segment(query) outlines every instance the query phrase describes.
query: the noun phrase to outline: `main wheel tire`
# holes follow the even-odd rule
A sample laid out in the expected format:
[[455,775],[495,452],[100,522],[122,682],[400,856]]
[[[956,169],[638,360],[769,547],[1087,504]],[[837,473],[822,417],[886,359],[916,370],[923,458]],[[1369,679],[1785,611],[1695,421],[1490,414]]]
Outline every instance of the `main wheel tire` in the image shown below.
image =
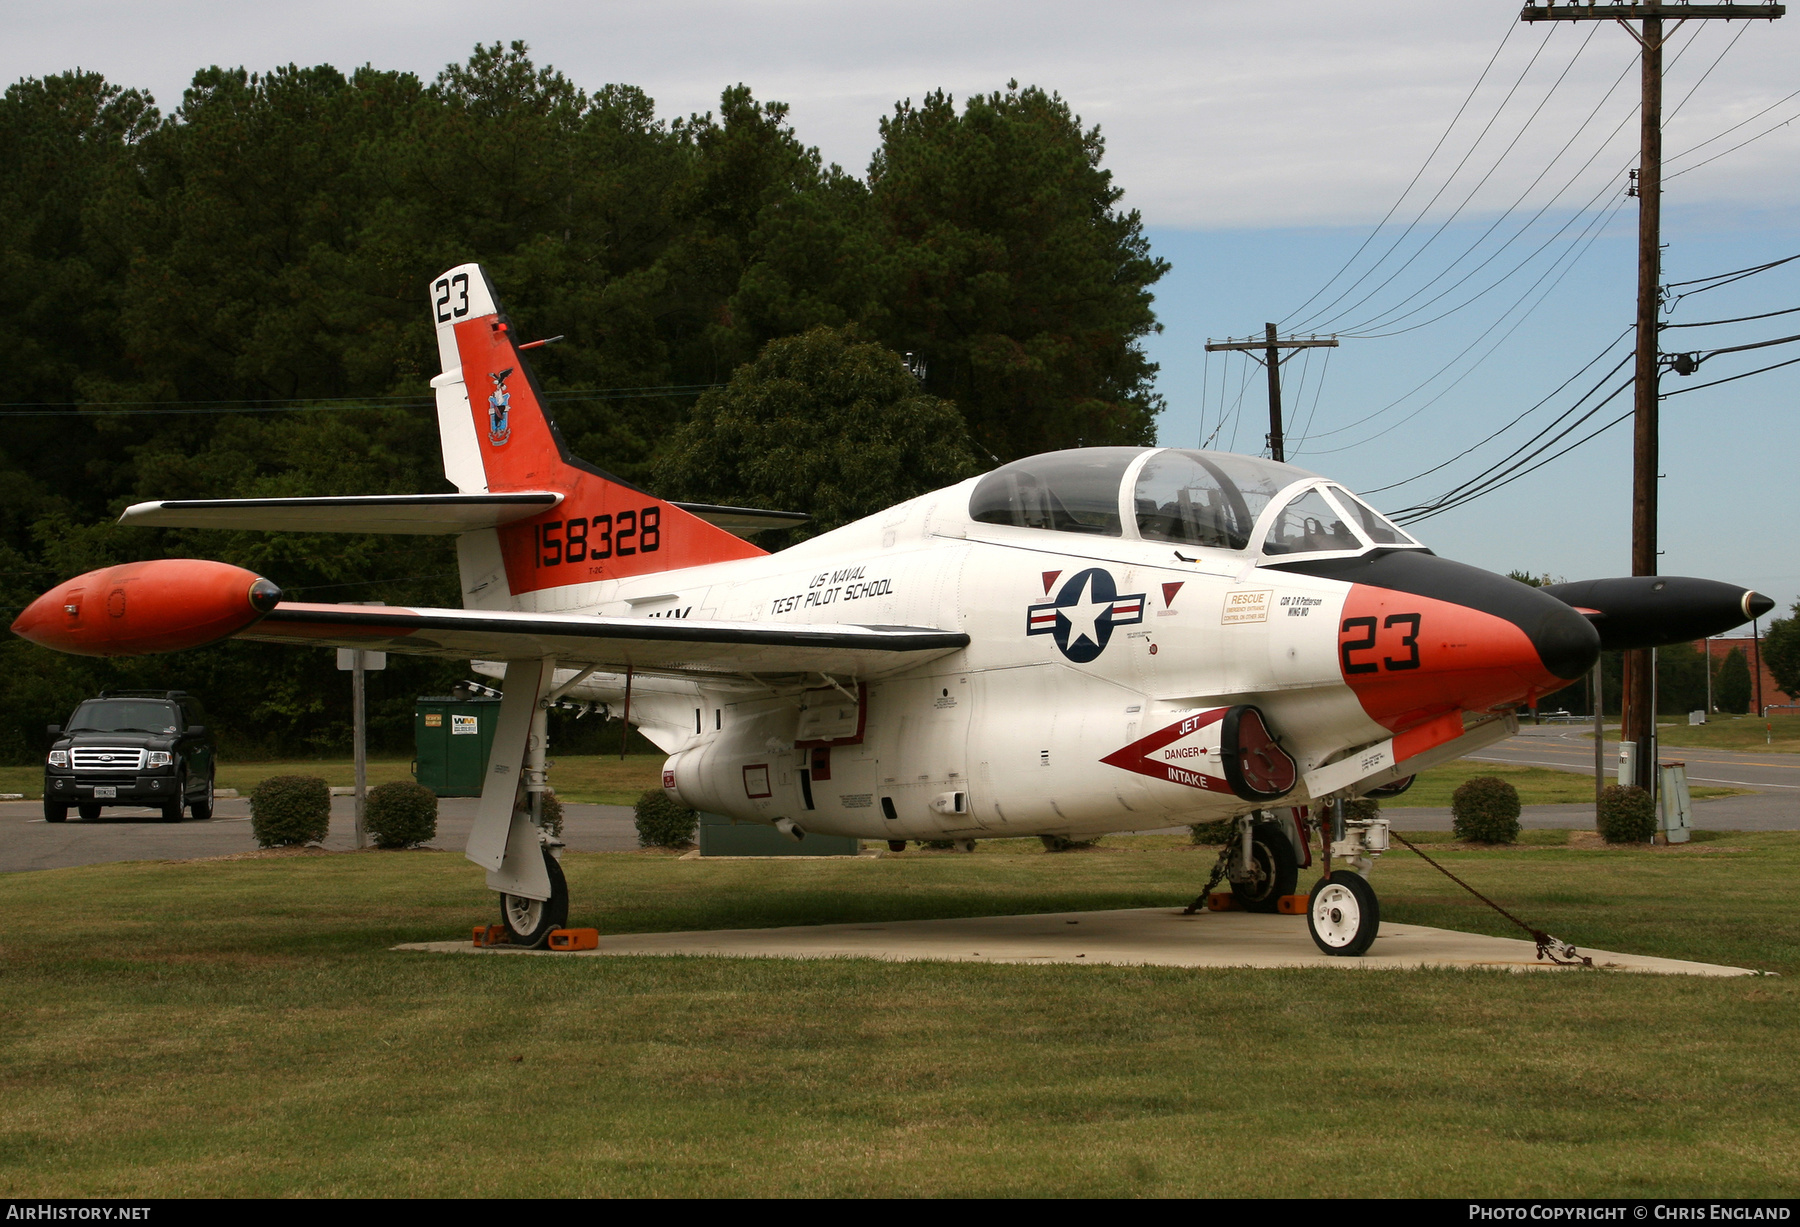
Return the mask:
[[96,820],[100,817],[102,806],[96,803],[81,803],[76,806],[79,817],[86,821]]
[[1258,821],[1252,828],[1251,862],[1253,875],[1249,880],[1231,882],[1232,893],[1239,906],[1248,912],[1277,913],[1281,897],[1296,893],[1299,864],[1292,843],[1279,823]]
[[209,773],[206,783],[206,792],[203,799],[194,800],[189,803],[189,807],[192,817],[198,821],[208,821],[213,817],[216,781],[216,774]]
[[1309,899],[1308,918],[1309,932],[1319,949],[1329,955],[1351,957],[1360,956],[1368,950],[1378,934],[1380,920],[1378,900],[1372,888],[1359,873],[1339,869],[1316,884]]
[[46,798],[44,802],[44,817],[46,822],[55,823],[65,822],[69,806],[65,803],[58,803]]
[[540,901],[503,893],[499,896],[502,924],[507,933],[510,944],[539,949],[548,942],[551,931],[565,926],[568,914],[568,893],[565,879],[557,860],[546,850],[543,854],[551,888],[550,900]]

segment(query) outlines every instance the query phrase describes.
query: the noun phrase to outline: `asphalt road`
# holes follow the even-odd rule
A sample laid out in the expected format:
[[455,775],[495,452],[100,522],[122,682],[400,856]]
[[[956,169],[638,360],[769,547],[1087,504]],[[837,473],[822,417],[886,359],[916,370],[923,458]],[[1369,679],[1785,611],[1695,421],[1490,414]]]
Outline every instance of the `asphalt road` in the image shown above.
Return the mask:
[[[0,873],[120,861],[205,858],[255,850],[246,798],[219,800],[215,817],[207,822],[164,823],[150,809],[108,808],[92,823],[73,816],[58,825],[44,822],[41,802],[0,802]],[[565,804],[564,838],[570,848],[580,851],[626,851],[638,848],[633,810],[627,806]],[[446,798],[440,802],[438,832],[430,847],[459,850],[465,845],[477,805],[475,798]],[[350,797],[333,798],[328,849],[354,848],[354,813]]]
[[[0,873],[129,860],[201,858],[254,850],[247,799],[220,800],[216,817],[208,822],[161,823],[150,809],[107,809],[98,821],[44,822],[40,802],[0,802]],[[1753,790],[1741,796],[1695,801],[1692,820],[1696,828],[1738,830],[1800,830],[1800,755],[1669,748],[1662,753],[1665,761],[1686,761],[1691,783]],[[1592,775],[1592,741],[1584,736],[1589,726],[1525,726],[1519,735],[1484,750],[1470,759],[1541,766]],[[576,851],[630,851],[638,847],[632,810],[626,806],[566,804],[564,840]],[[474,798],[452,798],[441,801],[438,834],[430,846],[454,850],[463,848],[477,805]],[[1526,806],[1520,820],[1527,827],[1584,829],[1594,825],[1592,804]],[[1451,825],[1448,807],[1390,807],[1385,811],[1401,830],[1449,830]],[[328,848],[354,847],[351,799],[334,797]],[[1616,761],[1617,744],[1607,742],[1608,774]]]
[[[1677,761],[1686,763],[1690,784],[1751,790],[1744,795],[1694,801],[1692,823],[1698,829],[1749,830],[1800,830],[1800,755],[1663,747],[1660,757],[1664,762]],[[1523,725],[1520,734],[1469,756],[1469,760],[1540,766],[1593,776],[1593,745],[1590,725]],[[1526,806],[1521,818],[1523,826],[1544,828],[1585,828],[1594,825],[1592,804]],[[1400,829],[1451,829],[1448,807],[1390,808],[1386,811]],[[1613,782],[1619,743],[1608,740],[1604,759],[1608,783]]]

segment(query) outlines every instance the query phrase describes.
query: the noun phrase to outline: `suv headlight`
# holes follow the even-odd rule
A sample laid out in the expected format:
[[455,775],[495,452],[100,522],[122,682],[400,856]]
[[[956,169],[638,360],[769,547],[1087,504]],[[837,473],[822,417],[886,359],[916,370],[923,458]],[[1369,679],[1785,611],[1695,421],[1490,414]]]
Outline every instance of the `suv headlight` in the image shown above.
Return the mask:
[[65,750],[51,750],[48,755],[48,764],[53,767],[67,768],[69,764],[69,752]]
[[147,755],[147,766],[151,768],[166,767],[173,763],[173,752],[161,751],[149,751]]

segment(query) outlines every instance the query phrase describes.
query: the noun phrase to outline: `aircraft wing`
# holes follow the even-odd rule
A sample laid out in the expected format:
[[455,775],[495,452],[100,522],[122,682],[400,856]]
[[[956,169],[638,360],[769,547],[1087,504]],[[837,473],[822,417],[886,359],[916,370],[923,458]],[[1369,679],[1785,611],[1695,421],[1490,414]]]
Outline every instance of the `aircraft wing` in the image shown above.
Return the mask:
[[869,679],[956,652],[970,642],[967,634],[929,628],[833,624],[797,625],[669,619],[623,618],[446,609],[283,603],[234,637],[246,640],[439,656],[463,660],[553,658],[561,665],[682,675],[837,673]]
[[[563,502],[563,494],[544,490],[501,493],[169,500],[138,503],[126,509],[118,522],[134,526],[305,532],[346,532],[415,535],[450,535],[504,525],[548,511]],[[679,508],[742,538],[772,528],[790,527],[807,522],[807,514],[705,504],[674,503]]]

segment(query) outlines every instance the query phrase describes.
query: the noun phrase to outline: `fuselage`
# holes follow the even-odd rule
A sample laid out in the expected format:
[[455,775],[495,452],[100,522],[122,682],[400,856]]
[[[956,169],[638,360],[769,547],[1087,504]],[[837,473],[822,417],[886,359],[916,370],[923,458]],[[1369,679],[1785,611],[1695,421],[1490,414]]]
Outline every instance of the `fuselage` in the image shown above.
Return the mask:
[[[888,509],[775,554],[609,581],[571,583],[509,597],[519,611],[773,623],[932,627],[967,633],[968,648],[907,670],[874,677],[632,677],[630,719],[669,754],[664,787],[691,807],[757,822],[788,818],[807,830],[872,838],[948,838],[1011,834],[1087,834],[1213,820],[1259,806],[1222,787],[1217,713],[1247,705],[1259,711],[1300,777],[1282,804],[1309,803],[1308,777],[1360,749],[1400,737],[1421,748],[1460,735],[1465,714],[1508,710],[1564,685],[1592,664],[1598,639],[1570,607],[1515,581],[1438,558],[1329,480],[1256,458],[1168,449],[1098,448],[1031,458]],[[624,677],[590,677],[571,693],[621,705]]]

